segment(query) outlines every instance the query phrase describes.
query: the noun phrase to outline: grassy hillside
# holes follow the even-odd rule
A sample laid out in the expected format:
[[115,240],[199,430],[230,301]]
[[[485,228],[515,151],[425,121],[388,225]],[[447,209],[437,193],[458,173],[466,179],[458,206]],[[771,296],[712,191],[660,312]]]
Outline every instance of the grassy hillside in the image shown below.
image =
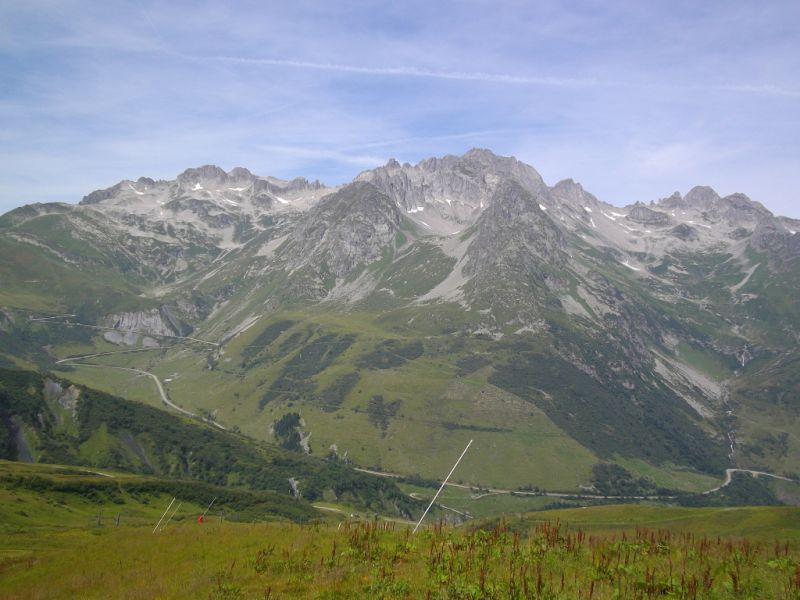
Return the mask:
[[[361,466],[431,478],[441,477],[453,462],[452,451],[474,438],[475,445],[457,475],[466,484],[507,487],[534,486],[547,489],[577,491],[591,483],[593,465],[613,459],[662,485],[690,491],[709,488],[723,477],[724,448],[706,423],[698,423],[685,403],[679,403],[657,386],[642,383],[639,408],[628,402],[629,391],[619,383],[600,386],[558,355],[563,341],[529,338],[507,342],[462,335],[441,336],[442,322],[427,322],[420,311],[402,311],[349,313],[332,310],[282,312],[257,321],[227,342],[223,352],[217,354],[199,346],[184,345],[152,352],[120,354],[92,359],[88,363],[145,368],[160,377],[173,400],[195,412],[212,415],[220,422],[256,439],[273,440],[270,427],[286,413],[299,412],[313,453],[325,455],[332,449]],[[135,393],[138,400],[160,403],[152,387],[149,393],[131,376],[72,363],[70,378],[118,394]],[[432,316],[444,307],[430,308]]]
[[172,498],[177,498],[173,508],[180,508],[173,518],[175,523],[198,517],[214,499],[212,517],[244,521],[282,519],[305,521],[324,516],[303,499],[288,500],[283,494],[210,485],[204,482],[137,475],[109,470],[101,471],[74,466],[35,464],[0,461],[0,521],[5,534],[23,534],[32,530],[64,530],[100,526],[122,525],[154,526]]
[[218,430],[210,426],[166,413],[162,410],[121,399],[53,377],[27,371],[0,369],[0,458],[82,465],[182,479],[192,479],[208,484],[274,492],[291,502],[294,488],[308,501],[332,499],[379,511],[410,515],[416,505],[389,480],[363,474],[335,461],[327,461],[284,450],[273,445],[256,442],[242,435]]

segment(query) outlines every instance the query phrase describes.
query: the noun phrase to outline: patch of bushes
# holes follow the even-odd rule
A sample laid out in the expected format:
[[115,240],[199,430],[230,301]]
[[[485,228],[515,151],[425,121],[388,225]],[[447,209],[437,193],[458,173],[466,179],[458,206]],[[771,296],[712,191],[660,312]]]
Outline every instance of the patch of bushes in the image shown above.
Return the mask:
[[395,400],[387,403],[381,395],[375,395],[368,401],[367,411],[368,417],[371,423],[382,431],[382,436],[385,436],[386,432],[391,421],[397,413],[402,403],[402,400]]
[[424,352],[424,348],[421,342],[417,341],[408,343],[404,343],[399,340],[385,340],[377,345],[373,351],[362,356],[357,363],[360,367],[375,369],[387,369],[397,367],[422,356]]
[[248,359],[256,355],[272,344],[274,341],[295,324],[295,322],[290,320],[281,320],[267,326],[253,341],[253,342],[244,348],[242,355],[244,358]]
[[262,409],[270,402],[278,399],[287,400],[313,399],[313,385],[310,378],[328,368],[334,360],[349,348],[356,339],[350,335],[343,335],[327,334],[313,341],[299,350],[285,365],[280,375],[264,394],[259,403],[259,408]]
[[274,423],[273,428],[274,434],[280,446],[288,450],[298,452],[302,451],[301,440],[301,435],[299,431],[301,420],[300,414],[296,412],[292,412],[284,415]]
[[346,397],[359,381],[359,374],[354,372],[348,373],[336,379],[326,388],[321,392],[319,400],[324,412],[335,412],[341,407]]
[[614,463],[598,463],[593,466],[592,473],[592,482],[595,488],[600,494],[618,496],[641,496],[668,495],[670,490],[659,488],[651,479],[644,477],[635,477],[623,467]]
[[469,375],[490,364],[491,364],[491,360],[486,356],[474,354],[469,355],[459,359],[456,363],[457,368],[456,372],[458,376],[463,377]]

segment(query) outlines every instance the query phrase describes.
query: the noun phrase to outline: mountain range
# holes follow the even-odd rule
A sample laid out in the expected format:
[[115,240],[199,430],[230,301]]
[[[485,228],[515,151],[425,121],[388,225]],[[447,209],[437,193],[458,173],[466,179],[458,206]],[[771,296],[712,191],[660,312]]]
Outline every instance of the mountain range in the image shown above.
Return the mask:
[[[548,185],[531,165],[475,148],[463,155],[429,159],[413,165],[391,161],[335,188],[301,178],[289,181],[211,166],[188,169],[169,182],[142,177],[89,193],[77,204],[33,204],[0,216],[0,365],[51,370],[85,385],[194,416],[262,441],[290,442],[296,451],[337,457],[370,470],[440,479],[469,439],[475,440],[456,477],[475,486],[533,487],[573,491],[596,487],[597,464],[611,463],[669,489],[700,491],[717,485],[727,468],[751,468],[798,478],[800,459],[800,221],[778,216],[741,193],[723,197],[707,186],[623,208],[601,201],[571,179]],[[275,429],[291,421],[288,437]]]

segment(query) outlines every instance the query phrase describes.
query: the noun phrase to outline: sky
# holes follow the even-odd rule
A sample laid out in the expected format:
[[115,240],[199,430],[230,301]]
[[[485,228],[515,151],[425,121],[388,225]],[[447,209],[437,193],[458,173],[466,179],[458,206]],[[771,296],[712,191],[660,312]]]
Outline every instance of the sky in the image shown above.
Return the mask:
[[337,185],[392,158],[411,163],[480,146],[534,165],[549,184],[571,177],[602,200],[620,205],[687,192],[694,185],[711,185],[721,194],[743,192],[779,214],[800,218],[800,2],[763,0],[577,1],[556,0],[360,1],[150,1],[4,0],[0,3],[0,213],[30,202],[77,201],[90,191],[142,176],[171,179],[188,167],[211,164],[285,178],[301,176]]

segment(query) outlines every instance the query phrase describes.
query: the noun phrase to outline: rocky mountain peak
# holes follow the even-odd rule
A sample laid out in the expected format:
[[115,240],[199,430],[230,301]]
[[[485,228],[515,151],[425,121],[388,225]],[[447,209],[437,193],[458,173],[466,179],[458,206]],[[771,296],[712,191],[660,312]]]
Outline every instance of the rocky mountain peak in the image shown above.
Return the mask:
[[558,199],[575,204],[579,204],[583,202],[586,196],[586,192],[580,183],[575,182],[573,179],[569,178],[557,182],[551,189],[551,191]]
[[255,179],[255,175],[246,168],[242,167],[234,167],[227,175],[230,180],[247,182],[251,181]]
[[310,181],[303,177],[298,177],[291,180],[288,184],[285,189],[292,191],[315,190],[319,190],[325,187],[319,180]]
[[470,273],[481,271],[490,265],[495,265],[510,255],[514,255],[515,261],[523,255],[528,258],[519,260],[519,266],[528,262],[527,270],[536,269],[535,264],[544,261],[550,263],[563,264],[566,259],[564,235],[541,208],[543,198],[534,194],[515,181],[505,181],[495,190],[489,207],[481,216],[478,222],[479,232],[467,253],[469,258],[465,272]]
[[200,167],[187,169],[177,176],[178,183],[183,184],[194,184],[203,181],[214,181],[222,184],[228,180],[228,174],[221,168],[215,165],[204,165]]
[[80,205],[91,205],[100,203],[116,196],[123,186],[123,181],[108,188],[96,190],[83,197],[79,204]]
[[460,156],[449,155],[441,158],[429,158],[413,166],[392,159],[384,166],[361,173],[355,180],[371,183],[396,202],[405,213],[425,227],[440,233],[452,233],[472,224],[490,202],[495,190],[503,181],[510,180],[518,182],[523,188],[536,192],[546,189],[541,176],[531,167],[512,157],[502,157],[484,149],[473,149]]
[[706,208],[720,199],[719,195],[709,186],[695,186],[687,193],[683,201],[685,206],[692,206]]
[[773,216],[771,212],[758,202],[752,200],[744,194],[740,193],[736,193],[722,198],[715,202],[707,212],[708,216],[715,220],[720,220],[726,222],[731,226],[750,226],[758,224],[761,220],[772,220]]
[[721,199],[721,203],[727,206],[729,209],[755,215],[768,216],[772,216],[772,213],[760,203],[751,199],[746,195],[742,193],[735,193]]
[[359,265],[365,265],[380,258],[388,244],[392,242],[400,226],[401,216],[397,206],[391,199],[372,184],[361,181],[356,181],[327,196],[311,209],[290,238],[286,253],[289,269],[295,271],[303,268],[315,270],[321,280],[327,274],[337,277],[345,276]]

